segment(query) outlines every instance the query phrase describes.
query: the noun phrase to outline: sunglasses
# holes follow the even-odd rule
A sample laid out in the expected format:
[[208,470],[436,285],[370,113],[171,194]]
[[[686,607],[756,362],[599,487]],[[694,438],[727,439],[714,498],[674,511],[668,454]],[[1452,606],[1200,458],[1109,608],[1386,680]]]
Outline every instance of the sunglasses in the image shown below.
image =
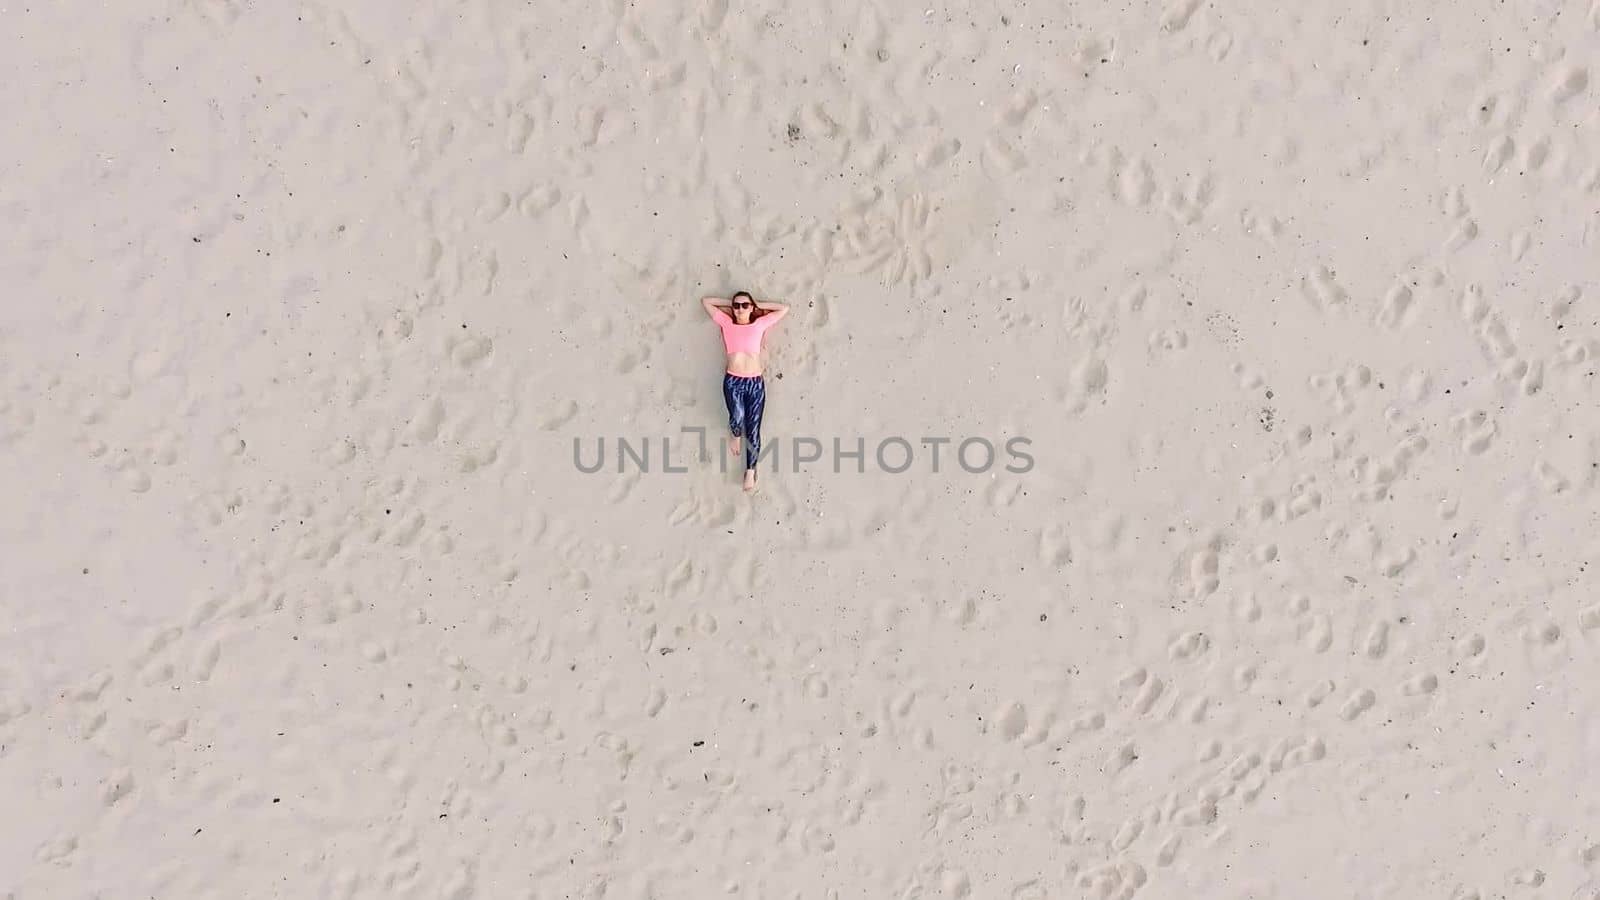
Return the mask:
[[753,303],[749,302],[733,302],[733,308],[738,309],[749,308],[753,307]]

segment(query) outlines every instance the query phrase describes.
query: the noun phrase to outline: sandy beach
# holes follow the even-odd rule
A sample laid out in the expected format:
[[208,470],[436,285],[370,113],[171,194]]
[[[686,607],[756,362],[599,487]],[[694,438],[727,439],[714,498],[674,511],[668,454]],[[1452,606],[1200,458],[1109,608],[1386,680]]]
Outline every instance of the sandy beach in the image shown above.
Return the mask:
[[[0,16],[0,792],[0,900],[335,898],[573,900],[1128,900],[1600,900],[1600,2],[979,4],[644,2],[13,3]],[[747,496],[726,453],[722,344],[699,301],[743,290],[792,309],[767,335],[761,486]]]

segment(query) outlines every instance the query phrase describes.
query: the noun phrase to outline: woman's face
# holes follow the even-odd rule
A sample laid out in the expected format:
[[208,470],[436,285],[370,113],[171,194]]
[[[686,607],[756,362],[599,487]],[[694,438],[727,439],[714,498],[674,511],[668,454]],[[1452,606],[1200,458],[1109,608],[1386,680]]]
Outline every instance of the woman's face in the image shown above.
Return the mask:
[[742,296],[732,300],[733,315],[735,322],[739,324],[748,324],[753,314],[753,301],[748,297]]

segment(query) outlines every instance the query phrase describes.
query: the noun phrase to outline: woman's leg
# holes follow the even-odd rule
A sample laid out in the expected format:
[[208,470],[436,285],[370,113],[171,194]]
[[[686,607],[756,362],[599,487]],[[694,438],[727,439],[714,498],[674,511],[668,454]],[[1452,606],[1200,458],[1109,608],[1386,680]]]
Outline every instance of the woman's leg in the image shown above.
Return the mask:
[[742,437],[745,417],[744,400],[742,393],[738,388],[739,378],[730,374],[725,374],[723,385],[724,396],[729,415],[730,431],[735,439]]
[[748,394],[744,399],[744,430],[746,437],[746,470],[754,470],[759,457],[761,420],[764,409],[764,380],[758,377],[750,380]]

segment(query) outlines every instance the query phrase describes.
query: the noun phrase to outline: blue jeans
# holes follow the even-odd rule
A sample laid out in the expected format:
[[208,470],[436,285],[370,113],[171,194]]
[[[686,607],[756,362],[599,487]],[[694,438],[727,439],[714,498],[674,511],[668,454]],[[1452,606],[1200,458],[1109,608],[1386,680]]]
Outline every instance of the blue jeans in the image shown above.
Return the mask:
[[760,443],[760,427],[764,404],[764,382],[761,376],[739,376],[726,373],[723,384],[724,397],[728,409],[731,435],[745,438],[745,457],[746,469],[754,469],[758,458]]

